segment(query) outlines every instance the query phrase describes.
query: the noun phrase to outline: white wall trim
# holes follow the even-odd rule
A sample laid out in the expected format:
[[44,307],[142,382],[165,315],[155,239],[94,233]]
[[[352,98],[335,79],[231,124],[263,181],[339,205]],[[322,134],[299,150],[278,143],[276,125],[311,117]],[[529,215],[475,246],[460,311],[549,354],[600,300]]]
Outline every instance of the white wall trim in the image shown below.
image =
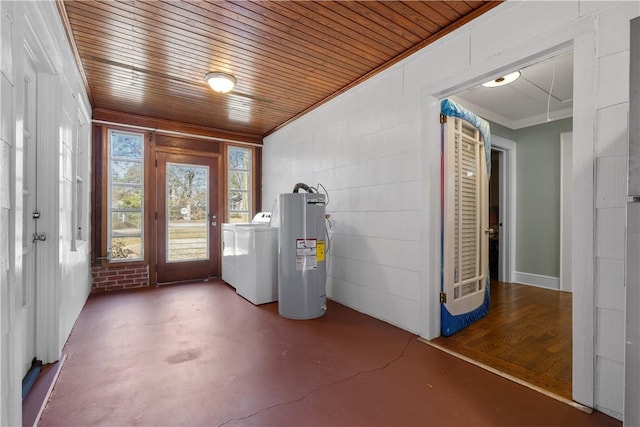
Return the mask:
[[593,408],[595,399],[595,306],[594,299],[595,291],[594,232],[595,228],[594,179],[594,153],[597,98],[597,77],[596,34],[592,31],[576,37],[574,41],[574,103],[572,165],[572,240],[573,248],[571,268],[573,297],[572,324],[580,326],[580,334],[573,334],[572,365],[572,396],[574,400]]
[[572,247],[572,225],[571,220],[572,216],[571,201],[571,197],[565,197],[571,194],[572,184],[572,146],[573,132],[565,132],[560,135],[561,144],[560,148],[561,158],[561,167],[560,174],[561,178],[560,199],[560,289],[564,291],[571,292],[572,288],[571,273]]
[[516,271],[514,274],[514,283],[534,286],[538,287],[551,289],[558,290],[560,289],[560,278],[558,277],[549,276],[536,274]]
[[420,181],[425,192],[422,198],[422,211],[426,213],[421,224],[421,270],[423,275],[421,290],[421,323],[419,329],[420,335],[428,340],[440,336],[440,310],[439,295],[441,288],[441,274],[442,270],[441,259],[441,198],[440,184],[441,178],[441,153],[439,117],[440,113],[440,100],[432,96],[425,96],[422,101],[422,120],[421,137],[423,141],[438,141],[438,143],[424,144],[421,153],[421,167],[424,172]]

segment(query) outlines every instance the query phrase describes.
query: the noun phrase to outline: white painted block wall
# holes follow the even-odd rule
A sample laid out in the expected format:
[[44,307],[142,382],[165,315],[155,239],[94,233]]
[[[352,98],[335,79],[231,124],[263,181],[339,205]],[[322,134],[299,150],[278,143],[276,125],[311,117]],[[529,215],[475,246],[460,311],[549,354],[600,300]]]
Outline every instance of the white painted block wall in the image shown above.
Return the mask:
[[433,218],[438,207],[437,159],[439,147],[433,118],[422,115],[427,111],[433,112],[432,100],[480,82],[542,53],[576,41],[586,47],[595,39],[595,49],[583,49],[577,59],[593,65],[593,74],[577,76],[576,88],[596,86],[596,93],[573,94],[580,100],[577,122],[586,125],[574,134],[583,153],[593,153],[591,160],[579,157],[576,171],[594,182],[593,194],[580,200],[592,204],[596,233],[576,237],[576,243],[595,246],[594,253],[587,252],[586,265],[574,266],[583,272],[584,289],[574,292],[588,316],[584,324],[574,324],[574,335],[594,334],[583,338],[586,360],[578,359],[579,400],[621,420],[623,408],[623,387],[625,223],[624,209],[628,81],[628,20],[640,15],[639,2],[592,2],[588,1],[512,2],[504,4],[267,137],[264,144],[263,207],[271,207],[279,192],[290,192],[296,182],[323,183],[332,197],[328,210],[334,220],[328,270],[328,296],[337,301],[408,330],[429,336],[438,324],[433,307],[438,285],[437,263],[420,258],[438,253],[439,225]]
[[619,386],[624,383],[625,303],[625,236],[627,180],[628,119],[629,101],[629,47],[630,37],[628,21],[638,15],[639,7],[637,1],[602,10],[599,16],[598,61],[598,87],[595,156],[596,174],[595,202],[596,214],[596,278],[595,282],[596,343],[596,403],[619,418],[624,410],[624,388]]
[[78,208],[73,202],[73,183],[77,175],[82,175],[84,182],[84,212],[88,222],[90,195],[90,112],[88,99],[54,2],[11,2],[1,1],[0,6],[0,43],[2,52],[0,72],[0,324],[0,425],[21,425],[21,321],[17,312],[22,265],[21,252],[23,234],[22,217],[22,145],[20,137],[24,107],[22,97],[23,63],[27,55],[25,44],[32,46],[38,68],[42,73],[42,107],[38,119],[44,127],[38,136],[42,153],[38,173],[47,177],[46,187],[38,190],[44,194],[42,224],[46,224],[48,255],[40,259],[39,270],[46,269],[46,284],[38,295],[37,311],[51,321],[38,330],[39,357],[46,363],[57,360],[76,319],[91,289],[88,240],[72,246],[73,228],[71,219]]
[[290,192],[298,181],[314,186],[320,183],[327,189],[330,199],[327,209],[335,226],[331,231],[327,287],[328,295],[344,304],[409,330],[417,332],[420,315],[420,246],[418,233],[420,214],[420,107],[418,95],[403,96],[403,75],[401,67],[370,80],[329,106],[320,108],[279,132],[277,142],[267,137],[263,169],[266,180],[263,187],[263,206],[270,209],[280,193]]

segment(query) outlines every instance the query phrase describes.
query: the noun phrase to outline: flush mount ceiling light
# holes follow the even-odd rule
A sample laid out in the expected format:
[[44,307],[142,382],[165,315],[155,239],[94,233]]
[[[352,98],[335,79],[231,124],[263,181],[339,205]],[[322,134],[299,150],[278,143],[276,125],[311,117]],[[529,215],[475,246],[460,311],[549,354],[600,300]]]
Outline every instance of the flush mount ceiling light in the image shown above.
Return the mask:
[[506,85],[516,80],[520,77],[521,73],[517,71],[504,76],[503,76],[491,81],[482,84],[483,87],[498,87]]
[[205,80],[214,91],[221,93],[226,93],[232,90],[235,85],[236,85],[237,81],[233,75],[221,72],[211,72],[205,75]]

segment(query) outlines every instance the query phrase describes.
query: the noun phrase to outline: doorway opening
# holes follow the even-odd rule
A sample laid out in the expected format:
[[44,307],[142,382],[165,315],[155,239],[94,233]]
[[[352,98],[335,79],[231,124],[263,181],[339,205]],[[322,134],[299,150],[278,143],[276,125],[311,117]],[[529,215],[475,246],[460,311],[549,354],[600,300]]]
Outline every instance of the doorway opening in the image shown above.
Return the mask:
[[[556,183],[553,203],[541,203],[527,208],[526,199],[535,194],[537,182],[528,179],[526,174],[515,173],[516,162],[515,147],[521,135],[528,143],[532,138],[528,135],[553,124],[558,118],[570,123],[573,111],[572,96],[573,52],[564,52],[521,71],[523,80],[518,87],[489,92],[476,87],[455,95],[451,99],[491,122],[493,149],[494,123],[498,135],[496,147],[492,151],[491,179],[489,185],[489,228],[492,232],[489,243],[489,269],[491,276],[491,304],[488,316],[450,337],[441,337],[431,340],[433,344],[459,354],[562,399],[572,401],[572,295],[566,291],[572,288],[564,282],[562,271],[571,271],[570,237],[561,231],[570,230],[570,225],[561,227],[561,209],[571,210],[571,206],[562,204],[572,186],[561,184],[571,180],[571,172],[561,171],[560,156],[561,148],[559,131],[555,143],[558,162],[552,173]],[[527,236],[544,233],[526,221],[527,214],[551,209],[558,212],[548,226],[558,230],[550,236],[553,243],[543,251],[537,249],[533,252],[553,253],[555,258],[550,269],[527,270],[526,263],[517,263],[526,253]],[[531,157],[519,158],[517,167],[523,170],[550,169],[544,158]],[[512,118],[507,115],[512,112],[535,111],[532,106],[543,102],[546,109],[542,114],[530,113],[530,117]],[[509,148],[501,146],[500,141],[505,135],[515,142],[511,158]],[[515,224],[516,216],[519,222],[509,237],[508,229]]]

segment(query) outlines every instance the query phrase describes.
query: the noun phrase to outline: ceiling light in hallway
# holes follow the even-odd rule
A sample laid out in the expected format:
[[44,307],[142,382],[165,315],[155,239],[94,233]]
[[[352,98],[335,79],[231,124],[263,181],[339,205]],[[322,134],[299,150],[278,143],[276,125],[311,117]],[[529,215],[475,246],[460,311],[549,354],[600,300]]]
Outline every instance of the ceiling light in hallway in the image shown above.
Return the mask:
[[516,80],[520,77],[521,73],[517,71],[482,84],[483,87],[497,87],[506,85]]

